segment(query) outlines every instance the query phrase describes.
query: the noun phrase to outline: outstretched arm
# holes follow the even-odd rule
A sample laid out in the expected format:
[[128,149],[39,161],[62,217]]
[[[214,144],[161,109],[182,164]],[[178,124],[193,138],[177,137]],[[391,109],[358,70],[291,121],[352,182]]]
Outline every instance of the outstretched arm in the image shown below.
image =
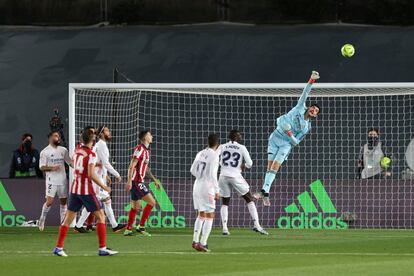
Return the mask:
[[308,96],[311,90],[312,86],[312,85],[316,80],[320,78],[319,73],[316,71],[312,71],[311,77],[310,78],[307,84],[303,90],[301,97],[300,97],[296,106],[297,109],[297,107],[301,107],[305,108],[305,103]]

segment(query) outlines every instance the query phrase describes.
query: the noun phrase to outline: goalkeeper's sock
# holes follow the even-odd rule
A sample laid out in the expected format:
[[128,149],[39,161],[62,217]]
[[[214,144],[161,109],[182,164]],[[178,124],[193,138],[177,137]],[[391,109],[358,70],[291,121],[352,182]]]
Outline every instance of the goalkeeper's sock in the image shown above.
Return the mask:
[[223,230],[223,232],[228,232],[227,221],[228,223],[228,206],[226,205],[222,205],[220,211],[222,224]]
[[79,219],[76,224],[76,227],[79,228],[83,227],[84,224],[90,214],[86,209],[87,208],[83,208],[81,213],[81,217],[80,215]]
[[203,246],[207,245],[207,241],[209,236],[212,229],[213,222],[213,218],[205,218],[205,220],[202,229],[202,236],[200,242]]
[[202,229],[205,218],[198,216],[194,224],[194,228],[193,241],[197,243],[199,242],[200,238],[201,229]]
[[247,204],[247,205],[249,212],[252,218],[254,223],[254,227],[260,229],[261,227],[259,221],[259,219],[257,209],[255,203],[252,201]]
[[272,184],[276,176],[276,171],[272,171],[270,170],[266,172],[265,179],[262,189],[262,193],[263,192],[265,196],[268,195]]

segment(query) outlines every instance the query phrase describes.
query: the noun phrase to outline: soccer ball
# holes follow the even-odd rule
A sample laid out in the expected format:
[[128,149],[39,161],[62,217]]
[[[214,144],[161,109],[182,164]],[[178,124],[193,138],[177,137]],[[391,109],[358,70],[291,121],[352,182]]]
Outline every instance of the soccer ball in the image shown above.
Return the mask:
[[389,157],[385,156],[381,159],[380,164],[383,169],[388,169],[390,167],[391,163],[391,159]]
[[353,56],[355,53],[355,49],[353,45],[349,44],[346,44],[342,46],[341,51],[341,52],[344,57],[348,57],[348,58]]

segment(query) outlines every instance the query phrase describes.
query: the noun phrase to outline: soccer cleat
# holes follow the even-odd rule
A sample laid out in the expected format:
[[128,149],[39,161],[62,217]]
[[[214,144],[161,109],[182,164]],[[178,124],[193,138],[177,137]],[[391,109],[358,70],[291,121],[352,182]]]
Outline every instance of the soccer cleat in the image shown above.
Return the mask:
[[89,231],[95,231],[96,229],[96,227],[92,225],[87,225],[86,230]]
[[98,253],[99,256],[112,256],[118,254],[118,251],[116,251],[112,250],[108,248],[104,250],[99,250]]
[[253,228],[253,232],[254,231],[261,234],[262,235],[269,235],[269,234],[265,229],[261,228]]
[[45,219],[41,218],[40,218],[38,222],[38,227],[40,231],[44,231],[45,223]]
[[53,255],[61,257],[68,257],[68,255],[63,251],[65,250],[61,249],[55,248],[53,251]]
[[194,241],[192,243],[192,248],[198,251],[200,251],[199,248],[199,243]]
[[80,233],[84,234],[82,233],[89,233],[89,231],[88,231],[83,227],[76,227],[75,225],[74,230],[74,232]]
[[231,235],[229,234],[231,233],[227,230],[223,230],[222,235],[227,236]]
[[267,207],[271,206],[271,204],[268,196],[264,196],[263,199],[263,205]]
[[118,224],[118,226],[117,226],[113,228],[112,227],[113,232],[117,233],[121,231],[126,228],[126,225],[124,224]]
[[134,234],[132,230],[126,229],[125,230],[123,234],[125,236],[133,236]]
[[146,231],[145,228],[139,227],[137,227],[136,230],[137,232],[144,236],[151,237],[151,234]]
[[210,252],[209,248],[208,250],[208,246],[207,244],[205,245],[200,244],[202,243],[198,243],[197,248],[198,251],[205,252]]

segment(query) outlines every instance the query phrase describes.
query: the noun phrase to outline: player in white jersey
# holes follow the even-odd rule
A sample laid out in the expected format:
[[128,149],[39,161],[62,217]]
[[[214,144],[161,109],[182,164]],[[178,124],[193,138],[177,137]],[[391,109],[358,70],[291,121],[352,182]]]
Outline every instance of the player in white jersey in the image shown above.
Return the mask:
[[65,166],[65,162],[72,167],[72,161],[66,148],[59,145],[60,141],[60,136],[59,132],[52,132],[48,134],[48,141],[49,145],[41,151],[40,155],[39,168],[45,173],[46,179],[46,201],[43,205],[41,214],[38,225],[40,231],[43,231],[45,223],[46,217],[53,203],[55,196],[58,196],[60,200],[60,220],[62,223],[67,209],[68,184],[66,176]]
[[222,200],[222,204],[220,212],[223,229],[223,235],[229,235],[230,233],[227,226],[228,220],[228,208],[232,189],[234,189],[246,202],[248,210],[253,220],[254,226],[253,230],[264,235],[269,235],[260,225],[256,206],[248,184],[242,175],[242,171],[252,168],[253,163],[248,151],[244,145],[240,144],[242,136],[239,130],[231,130],[229,134],[229,142],[220,146],[220,164],[221,170],[219,180],[220,195]]
[[[96,167],[96,174],[105,185],[111,185],[107,182],[108,176],[108,172],[116,178],[117,183],[121,183],[122,179],[119,173],[114,169],[109,160],[109,150],[107,144],[112,138],[111,132],[107,126],[103,125],[98,128],[97,133],[99,140],[95,145],[94,150],[96,152],[98,161],[102,162],[102,166]],[[96,196],[103,204],[104,210],[114,232],[118,232],[124,229],[127,226],[124,224],[118,224],[115,218],[114,212],[111,203],[112,201],[109,193],[94,183],[94,185]],[[83,225],[90,213],[84,208],[78,221],[75,227],[75,231],[80,233],[84,233],[83,229]]]
[[[207,252],[209,251],[207,241],[212,228],[216,207],[215,203],[219,198],[219,191],[217,178],[218,174],[219,160],[219,155],[217,150],[219,145],[219,140],[217,134],[210,134],[208,137],[208,147],[197,154],[191,168],[191,173],[196,179],[193,188],[193,197],[194,207],[198,212],[198,216],[195,222],[192,247],[198,251]],[[202,232],[202,238],[199,237]]]

